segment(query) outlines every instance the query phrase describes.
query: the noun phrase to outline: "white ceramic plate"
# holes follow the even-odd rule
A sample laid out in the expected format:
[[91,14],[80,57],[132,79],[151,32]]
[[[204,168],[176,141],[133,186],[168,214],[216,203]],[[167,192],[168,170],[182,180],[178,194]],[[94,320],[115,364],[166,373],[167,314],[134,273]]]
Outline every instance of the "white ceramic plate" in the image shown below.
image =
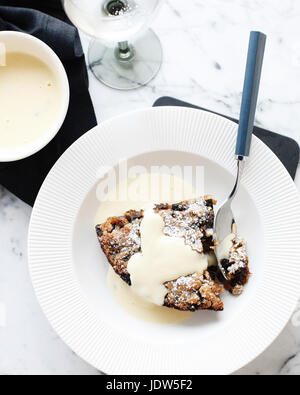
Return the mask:
[[97,172],[102,165],[116,166],[120,158],[130,158],[130,164],[148,165],[203,165],[205,169],[205,190],[221,201],[226,197],[233,184],[236,165],[233,155],[237,129],[236,125],[218,116],[196,110],[171,107],[141,110],[106,121],[82,137],[59,159],[42,186],[33,211],[29,235],[29,261],[33,284],[43,310],[58,334],[76,353],[96,368],[110,374],[230,374],[254,359],[270,345],[288,322],[298,300],[300,287],[300,203],[298,193],[290,176],[275,155],[254,136],[251,155],[244,175],[242,188],[235,203],[235,211],[240,234],[247,239],[252,277],[242,296],[236,299],[230,295],[224,296],[225,312],[199,312],[184,324],[168,326],[142,322],[128,315],[111,297],[105,281],[107,266],[94,232],[94,216],[99,204],[96,198]]

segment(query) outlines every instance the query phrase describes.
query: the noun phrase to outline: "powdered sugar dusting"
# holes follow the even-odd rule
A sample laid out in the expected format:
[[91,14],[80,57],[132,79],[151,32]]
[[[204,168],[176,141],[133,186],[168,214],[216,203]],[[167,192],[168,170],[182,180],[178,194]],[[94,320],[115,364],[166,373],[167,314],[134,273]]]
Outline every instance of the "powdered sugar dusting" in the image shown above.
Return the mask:
[[131,229],[129,234],[128,235],[128,242],[131,246],[140,247],[141,247],[140,227],[140,220],[136,220],[134,221],[133,221]]
[[198,198],[187,203],[176,205],[176,209],[159,210],[159,214],[163,217],[165,225],[164,230],[165,234],[171,237],[181,237],[185,239],[185,243],[190,246],[194,250],[200,253],[203,253],[202,239],[205,235],[208,237],[212,236],[211,228],[207,228],[208,223],[210,225],[213,220],[213,209],[207,205],[205,200],[201,198]]
[[198,306],[198,308],[212,308],[218,310],[223,310],[223,305],[219,297],[223,290],[223,286],[214,282],[206,270],[203,274],[196,273],[185,277],[181,277],[174,281],[165,284],[169,291],[166,297],[166,302],[179,306],[184,309],[188,309],[192,311]]

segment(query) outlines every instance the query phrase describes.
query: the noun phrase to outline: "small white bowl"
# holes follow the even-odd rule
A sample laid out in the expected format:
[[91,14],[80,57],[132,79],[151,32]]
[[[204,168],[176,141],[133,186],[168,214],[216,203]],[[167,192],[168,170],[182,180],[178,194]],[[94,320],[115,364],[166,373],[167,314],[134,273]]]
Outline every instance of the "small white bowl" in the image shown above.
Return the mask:
[[66,72],[60,60],[53,50],[46,44],[40,40],[28,34],[18,32],[2,31],[0,34],[0,43],[4,43],[7,52],[19,52],[34,56],[46,63],[55,76],[61,87],[61,104],[59,112],[57,114],[57,118],[41,135],[39,139],[35,140],[30,143],[23,146],[8,148],[0,148],[0,162],[9,162],[19,160],[30,156],[44,148],[56,135],[60,129],[65,119],[69,107],[70,93],[69,84]]

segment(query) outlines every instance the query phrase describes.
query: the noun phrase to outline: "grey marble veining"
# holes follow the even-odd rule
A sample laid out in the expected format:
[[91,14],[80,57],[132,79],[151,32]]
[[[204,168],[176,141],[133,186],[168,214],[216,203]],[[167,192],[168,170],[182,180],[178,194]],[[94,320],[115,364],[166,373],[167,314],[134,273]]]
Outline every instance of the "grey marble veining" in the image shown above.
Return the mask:
[[[239,111],[249,31],[258,28],[268,34],[268,40],[261,92],[256,120],[257,124],[294,138],[300,143],[300,46],[299,42],[300,28],[300,4],[298,0],[195,0],[187,2],[180,0],[167,0],[153,26],[161,39],[164,51],[164,63],[160,74],[147,86],[136,91],[128,92],[115,91],[99,84],[90,73],[90,89],[99,122],[125,112],[149,106],[160,96],[170,95],[237,118]],[[27,235],[31,209],[0,186],[0,374],[100,374],[74,354],[56,335],[42,313],[32,290],[27,265]],[[292,319],[279,337],[264,353],[236,374],[300,374],[300,303]],[[6,304],[6,326],[1,325],[1,309]],[[84,46],[87,51],[88,39],[82,36]],[[295,182],[300,190],[300,174]]]

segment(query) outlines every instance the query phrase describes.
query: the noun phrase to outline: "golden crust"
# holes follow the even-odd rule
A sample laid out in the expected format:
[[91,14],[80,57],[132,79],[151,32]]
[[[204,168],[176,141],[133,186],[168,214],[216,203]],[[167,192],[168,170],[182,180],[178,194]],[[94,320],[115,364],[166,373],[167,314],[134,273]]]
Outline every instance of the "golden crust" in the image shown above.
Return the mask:
[[212,280],[207,270],[201,275],[196,273],[192,275],[180,278],[174,281],[165,283],[168,292],[165,298],[165,306],[170,307],[184,311],[209,310],[220,311],[224,309],[223,303],[220,298],[220,295],[224,289],[222,285],[217,283]]
[[127,264],[131,257],[136,253],[141,251],[140,233],[139,229],[143,216],[143,210],[139,211],[130,210],[124,214],[124,216],[108,218],[104,224],[96,226],[96,231],[100,245],[109,262],[117,274],[126,282],[131,286],[130,276],[127,270]]

